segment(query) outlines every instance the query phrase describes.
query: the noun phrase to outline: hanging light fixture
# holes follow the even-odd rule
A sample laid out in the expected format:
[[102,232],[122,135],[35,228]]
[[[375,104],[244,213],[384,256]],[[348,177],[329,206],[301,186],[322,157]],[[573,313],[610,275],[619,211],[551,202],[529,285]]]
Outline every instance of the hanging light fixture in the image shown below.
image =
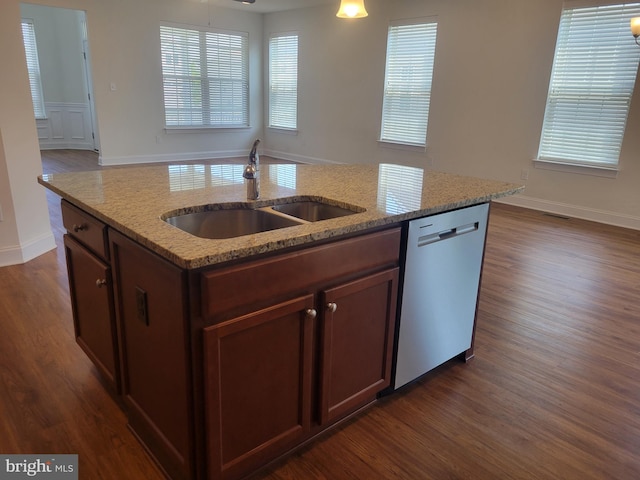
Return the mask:
[[640,33],[640,17],[636,17],[631,19],[630,24],[631,32],[635,39],[636,44],[640,45],[639,41]]
[[341,4],[336,16],[340,18],[362,18],[368,16],[364,3],[364,0],[341,0]]

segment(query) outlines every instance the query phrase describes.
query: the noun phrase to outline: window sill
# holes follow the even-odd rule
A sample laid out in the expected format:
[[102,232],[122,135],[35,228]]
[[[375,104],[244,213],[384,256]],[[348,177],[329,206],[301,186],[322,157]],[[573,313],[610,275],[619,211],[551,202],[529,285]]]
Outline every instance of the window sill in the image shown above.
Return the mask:
[[568,173],[572,173],[610,178],[616,178],[619,170],[617,166],[613,166],[600,164],[583,164],[567,162],[538,159],[534,159],[533,163],[536,169],[537,168]]
[[169,134],[184,133],[209,133],[223,131],[230,131],[245,130],[251,128],[250,126],[182,126],[184,127],[176,126],[165,126],[164,129],[165,133]]
[[383,140],[378,140],[378,145],[383,148],[415,152],[426,152],[426,145],[418,144],[400,143]]
[[281,127],[273,126],[268,126],[267,128],[271,131],[275,133],[291,135],[297,135],[298,133],[298,129],[294,129]]

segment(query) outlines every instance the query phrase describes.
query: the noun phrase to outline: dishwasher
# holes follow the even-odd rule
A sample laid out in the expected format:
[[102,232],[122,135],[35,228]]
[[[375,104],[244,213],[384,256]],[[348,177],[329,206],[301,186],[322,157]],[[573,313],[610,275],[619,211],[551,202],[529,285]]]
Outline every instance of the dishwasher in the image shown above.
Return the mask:
[[406,255],[398,332],[394,381],[393,388],[397,389],[436,367],[469,349],[472,342],[488,218],[489,204],[485,203],[453,211],[409,221],[406,237]]

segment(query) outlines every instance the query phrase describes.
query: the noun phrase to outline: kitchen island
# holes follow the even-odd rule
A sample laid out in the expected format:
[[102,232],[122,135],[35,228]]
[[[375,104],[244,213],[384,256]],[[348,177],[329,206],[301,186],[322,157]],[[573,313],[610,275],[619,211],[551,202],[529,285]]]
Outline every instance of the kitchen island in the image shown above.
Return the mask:
[[[76,337],[116,395],[122,396],[132,430],[171,479],[240,479],[365,407],[390,385],[402,257],[402,230],[409,220],[480,204],[521,191],[518,185],[447,174],[397,165],[263,165],[261,166],[261,195],[258,201],[247,201],[241,165],[174,165],[127,168],[43,176],[39,182],[61,196],[68,268]],[[220,209],[257,209],[307,200],[348,209],[353,214],[246,235],[221,239],[199,238],[164,221],[173,216]]]

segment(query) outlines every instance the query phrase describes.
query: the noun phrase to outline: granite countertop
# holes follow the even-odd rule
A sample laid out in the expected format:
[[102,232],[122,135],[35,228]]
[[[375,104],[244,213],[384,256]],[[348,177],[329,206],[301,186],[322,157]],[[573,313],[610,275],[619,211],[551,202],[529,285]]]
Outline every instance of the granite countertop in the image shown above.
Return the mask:
[[[525,187],[516,184],[455,175],[392,164],[368,165],[318,165],[270,164],[260,166],[261,195],[258,201],[247,201],[242,165],[195,165],[189,164],[117,168],[94,171],[43,175],[37,179],[40,183],[63,198],[182,268],[193,269],[352,233],[480,203],[521,192]],[[291,198],[320,200],[365,211],[347,216],[227,239],[205,239],[187,233],[162,220],[173,211],[182,213],[210,208],[215,203],[224,207],[247,206],[258,208]]]

